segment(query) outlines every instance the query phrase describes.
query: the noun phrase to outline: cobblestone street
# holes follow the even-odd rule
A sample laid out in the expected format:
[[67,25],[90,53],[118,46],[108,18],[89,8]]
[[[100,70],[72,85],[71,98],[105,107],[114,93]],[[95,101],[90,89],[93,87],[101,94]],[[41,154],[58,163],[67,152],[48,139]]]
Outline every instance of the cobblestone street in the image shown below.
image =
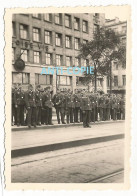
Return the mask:
[[[120,138],[120,140],[105,142],[84,146],[50,152],[33,155],[21,157],[16,158],[12,159],[12,182],[46,183],[83,183],[90,182],[95,179],[109,174],[117,171],[124,168],[124,140]],[[123,182],[123,174],[119,178],[114,176],[114,182]],[[113,178],[102,181],[103,183],[108,182],[113,182]]]

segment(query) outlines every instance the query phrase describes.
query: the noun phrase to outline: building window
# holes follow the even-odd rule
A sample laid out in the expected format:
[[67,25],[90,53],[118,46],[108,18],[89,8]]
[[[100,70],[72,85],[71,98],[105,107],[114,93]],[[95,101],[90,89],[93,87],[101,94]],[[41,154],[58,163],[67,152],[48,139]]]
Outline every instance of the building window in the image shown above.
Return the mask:
[[72,82],[72,77],[70,76],[57,76],[57,80],[60,86],[61,85],[69,85],[70,86]]
[[86,32],[87,34],[88,30],[88,22],[87,21],[83,21],[83,32]]
[[79,50],[80,46],[80,39],[79,38],[75,38],[74,41],[74,45],[76,50]]
[[40,52],[36,51],[34,51],[34,63],[40,63]]
[[14,62],[15,58],[15,48],[12,48],[12,59]]
[[72,62],[71,64],[71,58],[72,57],[68,56],[66,58],[66,66],[71,66]]
[[62,64],[62,56],[60,55],[56,55],[56,64],[57,66],[61,66]]
[[19,73],[13,72],[12,75],[12,80],[13,84],[17,83],[24,84],[29,84],[30,78],[30,74],[28,73]]
[[118,76],[114,76],[114,87],[117,87],[118,85]]
[[52,85],[52,75],[44,75],[46,74],[43,75],[39,74],[35,74],[35,84],[48,85]]
[[33,28],[33,41],[39,42],[40,40],[40,29],[38,28]]
[[74,28],[75,30],[79,30],[80,28],[80,19],[78,18],[74,18]]
[[51,44],[52,42],[52,32],[50,31],[45,31],[45,43],[47,44]]
[[21,55],[22,53],[21,58],[21,59],[26,62],[28,62],[28,50],[21,49]]
[[65,26],[71,28],[71,16],[69,15],[65,15]]
[[84,66],[86,66],[84,67],[89,66],[89,59],[85,59],[84,62]]
[[46,53],[46,64],[50,65],[51,63],[52,65],[52,54],[50,53]]
[[57,24],[61,25],[62,23],[62,14],[58,13],[56,14],[55,15],[55,24]]
[[118,63],[116,62],[114,62],[114,69],[117,70],[118,70]]
[[44,20],[50,22],[52,22],[52,14],[44,14]]
[[41,15],[39,14],[32,14],[33,17],[36,18],[40,19],[41,17]]
[[126,86],[126,75],[122,75],[122,80],[123,86]]
[[15,38],[16,34],[16,27],[15,22],[12,22],[12,36],[14,36]]
[[28,26],[26,25],[22,25],[21,23],[20,28],[20,38],[23,39],[28,39]]
[[87,44],[88,42],[88,40],[83,40],[83,44]]
[[66,36],[66,46],[67,48],[71,48],[71,37],[70,36]]
[[62,35],[57,33],[56,34],[56,46],[61,46],[62,44]]
[[83,77],[76,76],[76,85],[82,85]]
[[75,66],[78,67],[80,66],[80,58],[76,57],[75,60]]

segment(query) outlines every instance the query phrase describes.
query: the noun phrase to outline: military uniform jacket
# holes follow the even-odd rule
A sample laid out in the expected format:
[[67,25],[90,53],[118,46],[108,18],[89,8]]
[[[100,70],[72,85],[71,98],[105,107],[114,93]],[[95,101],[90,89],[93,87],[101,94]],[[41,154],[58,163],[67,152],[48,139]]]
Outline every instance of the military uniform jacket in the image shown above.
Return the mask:
[[111,102],[112,109],[116,109],[117,108],[117,104],[116,99],[113,99]]
[[11,102],[13,106],[15,104],[14,97],[15,90],[12,90],[12,96],[11,94],[12,98],[11,96],[12,100]]
[[105,104],[104,102],[104,98],[101,97],[99,100],[98,105],[99,108],[104,108]]
[[106,108],[111,108],[111,103],[109,98],[106,98],[105,102],[106,106]]
[[89,97],[91,102],[92,108],[93,109],[95,109],[96,104],[95,99],[91,94]]
[[35,96],[35,92],[33,91],[27,91],[25,94],[25,102],[27,107],[36,107]]
[[44,107],[52,108],[53,105],[51,95],[49,92],[45,92],[43,95],[43,100],[42,98],[43,106]]
[[91,110],[92,109],[92,105],[90,100],[89,97],[85,96],[84,95],[81,99],[81,110],[83,111],[87,110]]
[[80,108],[80,97],[79,96],[75,94],[74,97],[74,104],[75,108]]
[[61,98],[61,94],[57,93],[59,94],[55,94],[52,99],[52,101],[54,105],[55,108],[60,107],[61,107],[61,103],[62,99]]
[[41,92],[37,91],[35,93],[35,99],[37,108],[38,107],[42,107],[42,96]]
[[125,109],[125,101],[121,99],[120,103],[121,109]]
[[68,107],[71,108],[75,108],[74,97],[74,95],[70,95],[69,97],[68,95]]
[[17,90],[14,94],[14,101],[15,105],[25,105],[25,93],[19,90]]

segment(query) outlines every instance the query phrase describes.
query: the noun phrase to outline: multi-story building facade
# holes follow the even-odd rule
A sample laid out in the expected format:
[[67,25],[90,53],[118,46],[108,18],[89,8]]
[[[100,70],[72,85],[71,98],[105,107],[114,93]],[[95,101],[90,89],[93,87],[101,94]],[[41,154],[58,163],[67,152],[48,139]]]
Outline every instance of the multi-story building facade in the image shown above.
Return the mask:
[[[14,14],[12,20],[12,52],[13,56],[12,63],[12,81],[13,85],[17,83],[21,83],[24,89],[27,89],[29,83],[34,86],[40,84],[43,88],[49,86],[53,89],[53,93],[55,93],[57,88],[65,88],[73,90],[81,88],[85,89],[89,88],[81,83],[81,77],[83,77],[82,73],[76,74],[68,74],[67,72],[59,73],[55,72],[52,74],[41,74],[43,68],[54,67],[61,67],[65,70],[67,70],[67,67],[78,67],[85,66],[90,64],[89,59],[83,59],[78,57],[81,43],[85,43],[88,41],[93,39],[93,33],[97,26],[105,24],[105,19],[104,14],[76,14],[48,13],[44,14]],[[25,67],[23,71],[17,71],[14,67],[15,62],[20,55],[25,64]],[[97,87],[103,90],[104,86],[100,78]],[[90,85],[90,91],[93,87],[93,85]]]
[[[112,63],[112,78],[113,76],[112,83],[112,92],[118,94],[124,95],[126,91],[126,69],[125,65],[123,65],[115,61],[113,62]],[[119,21],[119,18],[114,18],[116,19],[110,20],[107,19],[105,23],[105,26],[112,29],[120,36],[121,42],[124,45],[126,45],[126,36],[127,26],[127,22],[125,21]],[[109,93],[110,87],[110,81],[108,77],[107,82],[107,90]]]

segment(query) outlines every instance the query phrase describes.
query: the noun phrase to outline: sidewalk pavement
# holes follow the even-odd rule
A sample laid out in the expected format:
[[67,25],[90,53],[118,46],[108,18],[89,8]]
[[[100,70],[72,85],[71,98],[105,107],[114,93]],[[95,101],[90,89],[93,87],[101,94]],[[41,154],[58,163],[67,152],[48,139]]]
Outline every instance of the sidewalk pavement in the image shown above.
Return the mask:
[[99,142],[106,141],[123,138],[124,136],[124,125],[125,127],[124,121],[111,121],[108,123],[104,123],[106,122],[92,124],[92,128],[83,128],[79,123],[78,125],[74,127],[74,125],[71,127],[66,125],[65,127],[59,126],[56,130],[54,126],[49,127],[51,128],[50,129],[43,127],[38,128],[34,129],[18,131],[12,131],[12,149],[11,156],[14,157],[23,156],[48,151],[56,150],[60,149],[73,147],[82,145],[86,145]]
[[[71,127],[78,126],[83,126],[83,123],[82,122],[78,123],[61,124],[58,124],[56,120],[55,119],[53,122],[53,125],[45,125],[37,126],[35,129],[32,125],[31,129],[29,128],[27,127],[29,126],[19,126],[19,127],[15,125],[13,126],[12,127],[12,131],[19,131],[30,130],[43,129],[41,130],[45,129],[49,129],[60,128],[64,128],[62,127],[66,128],[69,127],[73,126]],[[98,124],[103,124],[114,123],[119,122],[119,119],[118,121],[110,120],[108,121],[97,121],[94,123],[95,122],[91,122],[91,125]],[[121,122],[125,121],[124,120],[120,120],[120,123]]]

